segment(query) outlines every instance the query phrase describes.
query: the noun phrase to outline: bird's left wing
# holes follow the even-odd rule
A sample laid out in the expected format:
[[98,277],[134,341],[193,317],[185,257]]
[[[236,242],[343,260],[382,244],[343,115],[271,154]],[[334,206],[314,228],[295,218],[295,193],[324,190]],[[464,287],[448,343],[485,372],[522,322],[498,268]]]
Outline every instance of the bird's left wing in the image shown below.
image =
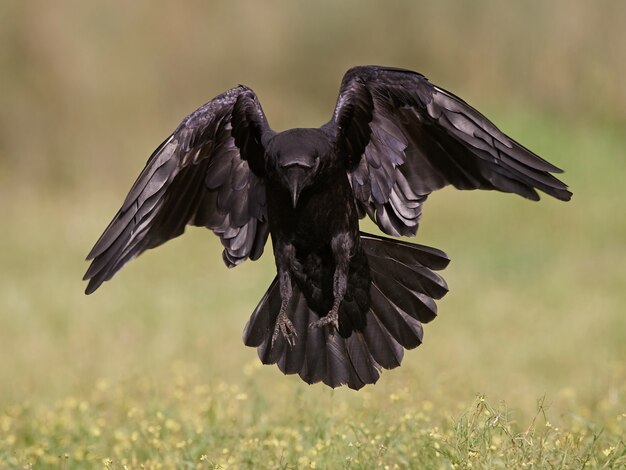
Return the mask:
[[429,83],[421,74],[406,70],[373,66],[351,68],[344,76],[333,117],[325,127],[333,133],[338,150],[347,160],[348,173],[359,208],[370,216],[385,233],[396,236],[415,234],[421,214],[423,202],[432,191],[450,184],[459,189],[489,189],[515,193],[533,200],[539,199],[536,188],[560,200],[569,200],[571,195],[565,184],[550,174],[562,172],[559,168],[547,162],[506,135],[476,110],[455,95]]
[[248,87],[240,86],[231,89],[213,99],[185,118],[179,127],[154,152],[127,196],[122,206],[86,258],[93,261],[83,279],[90,280],[85,293],[91,293],[108,280],[127,262],[148,249],[156,247],[184,232],[186,224],[207,227],[219,236],[224,247],[223,258],[229,268],[249,258],[255,260],[261,256],[268,234],[263,167],[264,144],[272,134],[256,95]]

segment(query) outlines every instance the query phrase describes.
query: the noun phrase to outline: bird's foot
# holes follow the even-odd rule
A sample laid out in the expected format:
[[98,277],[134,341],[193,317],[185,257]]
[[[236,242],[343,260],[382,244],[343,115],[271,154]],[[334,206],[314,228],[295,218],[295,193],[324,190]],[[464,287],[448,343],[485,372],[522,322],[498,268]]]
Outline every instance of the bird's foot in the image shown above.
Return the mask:
[[312,328],[319,328],[325,326],[330,326],[332,332],[332,326],[337,331],[339,327],[338,320],[338,311],[333,308],[328,314],[317,321],[311,322],[309,326]]
[[296,330],[292,323],[289,319],[284,311],[281,311],[278,316],[275,328],[272,337],[272,347],[278,337],[279,333],[282,334],[285,339],[292,349],[295,345],[297,334]]

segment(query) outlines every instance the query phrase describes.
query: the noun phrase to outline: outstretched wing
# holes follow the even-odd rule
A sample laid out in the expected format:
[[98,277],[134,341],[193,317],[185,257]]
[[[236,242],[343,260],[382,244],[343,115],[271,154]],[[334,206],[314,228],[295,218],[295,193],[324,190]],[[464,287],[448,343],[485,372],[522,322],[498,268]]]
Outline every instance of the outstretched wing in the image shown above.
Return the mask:
[[487,189],[515,193],[532,200],[539,200],[536,188],[560,200],[569,200],[571,195],[565,184],[550,174],[562,172],[503,133],[484,116],[455,95],[429,83],[425,77],[412,71],[371,66],[351,68],[343,78],[333,118],[326,126],[335,132],[337,148],[347,158],[350,180],[361,212],[366,212],[384,232],[395,236],[416,234],[423,203],[431,192],[450,184],[459,189]]
[[223,257],[229,268],[249,258],[255,260],[261,256],[268,234],[264,181],[262,177],[264,144],[272,134],[254,91],[240,85],[216,97],[186,117],[177,129],[154,152],[126,198],[122,206],[87,257],[92,262],[84,278],[90,280],[85,293],[91,293],[120,270],[125,263],[145,251],[182,234],[187,224],[206,227],[219,236],[224,247]]

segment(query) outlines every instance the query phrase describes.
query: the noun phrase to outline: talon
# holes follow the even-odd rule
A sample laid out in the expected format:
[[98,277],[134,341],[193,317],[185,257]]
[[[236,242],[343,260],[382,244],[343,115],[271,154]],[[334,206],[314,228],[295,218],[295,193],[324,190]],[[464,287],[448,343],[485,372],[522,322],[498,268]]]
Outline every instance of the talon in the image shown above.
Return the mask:
[[275,328],[273,333],[271,342],[272,346],[278,337],[279,332],[281,333],[291,348],[295,347],[295,342],[297,337],[297,333],[295,328],[292,323],[284,312],[280,312],[278,317]]
[[333,328],[338,331],[339,327],[338,320],[338,313],[332,309],[327,315],[316,321],[310,323],[309,328],[319,328],[325,326],[330,326],[332,331]]

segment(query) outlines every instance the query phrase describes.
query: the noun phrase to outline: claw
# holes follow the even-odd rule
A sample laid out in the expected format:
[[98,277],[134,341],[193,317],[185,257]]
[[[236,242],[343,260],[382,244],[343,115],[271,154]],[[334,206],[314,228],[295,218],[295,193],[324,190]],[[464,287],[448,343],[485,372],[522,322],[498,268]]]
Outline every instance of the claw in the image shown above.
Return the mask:
[[297,333],[295,328],[292,323],[287,316],[285,312],[280,312],[277,320],[275,328],[273,333],[271,342],[272,346],[278,337],[278,334],[281,333],[291,348],[295,347],[295,342],[297,337]]
[[316,321],[310,323],[309,326],[311,328],[318,328],[329,325],[331,328],[334,327],[334,329],[338,331],[339,326],[338,321],[338,312],[332,309],[327,315]]

